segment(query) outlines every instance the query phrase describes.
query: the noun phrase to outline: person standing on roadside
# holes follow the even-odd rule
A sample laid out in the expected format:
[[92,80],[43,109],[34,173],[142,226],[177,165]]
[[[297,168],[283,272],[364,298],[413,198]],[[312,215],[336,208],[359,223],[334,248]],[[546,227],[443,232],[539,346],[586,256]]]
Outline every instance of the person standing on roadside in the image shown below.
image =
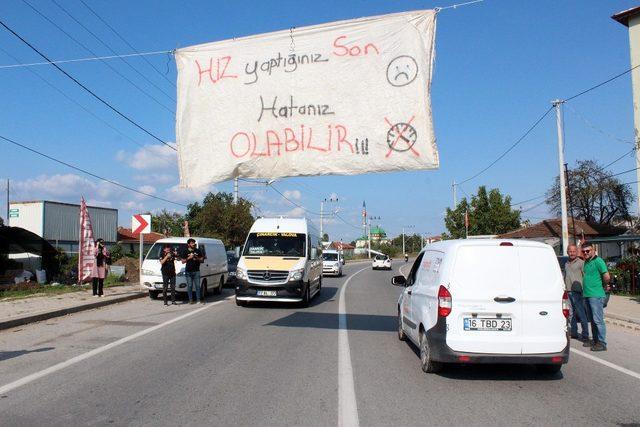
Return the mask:
[[583,296],[586,304],[587,315],[592,325],[592,332],[593,344],[590,351],[606,351],[606,328],[604,318],[604,312],[605,290],[609,290],[610,277],[605,262],[595,254],[595,250],[591,243],[587,242],[582,245],[582,252],[584,256]]
[[106,276],[108,263],[110,263],[110,255],[104,244],[104,240],[100,238],[96,241],[95,248],[95,261],[92,268],[92,273],[91,275],[92,279],[93,297],[103,297],[103,290],[104,280]]
[[[578,249],[576,245],[568,245],[567,252],[569,258],[564,267],[564,273],[565,289],[568,293],[570,301],[570,332],[571,338],[580,339],[589,346],[589,329],[583,293],[583,275],[584,261],[578,257]],[[581,336],[578,336],[578,319],[580,320],[581,328]]]
[[183,265],[185,263],[185,274],[189,304],[194,304],[195,302],[192,297],[192,288],[195,287],[196,293],[196,300],[203,304],[205,299],[201,299],[200,268],[200,264],[204,261],[204,257],[201,251],[196,246],[196,242],[193,238],[187,239],[187,248],[181,256]]
[[169,285],[170,287],[172,305],[175,305],[175,294],[176,276],[175,263],[176,255],[170,244],[164,244],[160,258],[162,278],[163,280],[163,290],[164,306],[168,305],[167,298],[167,292]]

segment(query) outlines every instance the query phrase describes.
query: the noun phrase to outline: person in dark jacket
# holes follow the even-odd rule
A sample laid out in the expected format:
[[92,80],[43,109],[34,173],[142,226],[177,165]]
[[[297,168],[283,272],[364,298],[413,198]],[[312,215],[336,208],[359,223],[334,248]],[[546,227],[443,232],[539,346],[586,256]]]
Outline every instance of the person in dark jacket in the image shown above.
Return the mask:
[[161,270],[163,282],[163,291],[164,305],[168,305],[167,296],[168,287],[170,287],[172,305],[176,305],[175,298],[176,272],[174,262],[178,256],[169,244],[164,244],[160,258]]

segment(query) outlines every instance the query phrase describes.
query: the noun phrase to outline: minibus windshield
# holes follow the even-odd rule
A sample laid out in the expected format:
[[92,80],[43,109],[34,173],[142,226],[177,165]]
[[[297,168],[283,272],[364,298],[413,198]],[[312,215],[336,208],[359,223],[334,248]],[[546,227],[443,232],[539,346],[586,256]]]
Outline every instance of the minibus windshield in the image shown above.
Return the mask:
[[[147,260],[158,260],[165,244],[166,243],[156,243],[149,251],[146,257]],[[168,243],[172,246],[172,251],[174,251],[180,256],[183,252],[187,250],[187,246],[186,243]]]
[[301,257],[305,257],[305,249],[306,235],[299,233],[275,232],[258,232],[256,233],[250,233],[243,252],[244,256],[276,256]]

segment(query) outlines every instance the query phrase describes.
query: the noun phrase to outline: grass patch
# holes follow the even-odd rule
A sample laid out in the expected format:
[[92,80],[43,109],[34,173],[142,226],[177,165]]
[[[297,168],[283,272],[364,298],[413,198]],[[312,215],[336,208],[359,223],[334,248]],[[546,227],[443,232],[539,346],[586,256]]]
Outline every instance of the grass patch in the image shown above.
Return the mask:
[[[34,282],[28,282],[9,286],[4,289],[0,289],[0,301],[14,300],[26,298],[38,295],[53,296],[82,291],[91,289],[91,283],[85,284],[81,286],[65,285],[49,285],[51,284],[40,285]],[[127,285],[129,284],[114,276],[109,275],[104,281],[104,288],[108,288]]]

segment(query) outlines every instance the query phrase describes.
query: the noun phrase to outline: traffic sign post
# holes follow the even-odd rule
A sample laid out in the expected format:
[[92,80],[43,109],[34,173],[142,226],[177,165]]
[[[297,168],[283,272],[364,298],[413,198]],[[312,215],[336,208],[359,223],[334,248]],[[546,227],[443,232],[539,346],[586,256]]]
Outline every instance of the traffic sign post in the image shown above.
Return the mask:
[[132,234],[139,234],[139,282],[141,283],[143,255],[143,235],[151,233],[151,214],[136,214],[132,216]]

